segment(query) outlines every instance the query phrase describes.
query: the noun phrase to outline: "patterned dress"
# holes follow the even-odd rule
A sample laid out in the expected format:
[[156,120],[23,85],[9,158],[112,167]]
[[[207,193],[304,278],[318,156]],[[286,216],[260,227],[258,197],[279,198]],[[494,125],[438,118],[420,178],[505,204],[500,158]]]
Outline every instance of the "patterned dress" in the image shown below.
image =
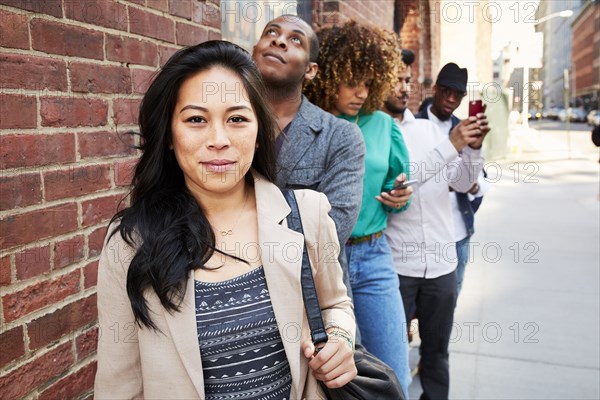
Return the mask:
[[206,400],[244,399],[261,400],[289,399],[291,387],[291,374],[272,306],[263,268],[259,267],[243,275],[221,282],[211,283],[195,281],[195,295],[197,328],[204,378]]

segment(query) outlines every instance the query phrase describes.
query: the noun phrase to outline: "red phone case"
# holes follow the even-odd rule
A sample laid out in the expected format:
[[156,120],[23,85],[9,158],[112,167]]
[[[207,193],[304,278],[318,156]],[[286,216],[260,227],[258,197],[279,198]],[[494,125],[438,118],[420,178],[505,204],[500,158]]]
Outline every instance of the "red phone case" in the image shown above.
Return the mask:
[[469,116],[476,116],[476,114],[483,112],[483,105],[482,100],[475,100],[469,102]]

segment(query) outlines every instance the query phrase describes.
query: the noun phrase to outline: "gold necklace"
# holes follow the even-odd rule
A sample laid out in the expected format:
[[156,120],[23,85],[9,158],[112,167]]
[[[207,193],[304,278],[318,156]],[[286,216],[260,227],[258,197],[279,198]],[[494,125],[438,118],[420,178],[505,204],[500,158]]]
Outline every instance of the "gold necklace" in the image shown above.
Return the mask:
[[219,232],[222,237],[234,235],[234,230],[237,226],[241,217],[245,210],[249,195],[246,192],[244,203],[242,208],[239,214],[238,215],[236,220],[233,226],[229,229],[224,230],[215,227]]

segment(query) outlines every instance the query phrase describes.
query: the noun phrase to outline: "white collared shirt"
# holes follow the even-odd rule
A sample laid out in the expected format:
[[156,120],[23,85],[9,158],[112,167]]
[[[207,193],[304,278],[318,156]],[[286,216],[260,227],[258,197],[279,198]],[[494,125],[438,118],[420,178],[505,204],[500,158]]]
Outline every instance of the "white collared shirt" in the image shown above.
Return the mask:
[[483,160],[480,151],[466,147],[460,156],[449,140],[448,131],[443,131],[431,121],[423,119],[415,119],[407,109],[402,122],[397,121],[410,154],[410,179],[415,179],[419,182],[413,186],[414,191],[410,205],[403,213],[388,215],[388,227],[384,233],[392,249],[396,271],[399,275],[432,279],[452,272],[456,267],[457,262],[453,223],[450,205],[449,186],[458,191],[467,192],[476,180],[483,166]]

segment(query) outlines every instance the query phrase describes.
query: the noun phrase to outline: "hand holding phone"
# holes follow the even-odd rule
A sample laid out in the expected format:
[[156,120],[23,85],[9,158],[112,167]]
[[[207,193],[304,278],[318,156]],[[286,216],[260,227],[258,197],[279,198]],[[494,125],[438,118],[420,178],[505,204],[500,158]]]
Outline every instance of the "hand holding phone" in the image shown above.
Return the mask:
[[469,102],[469,110],[468,114],[470,118],[470,116],[475,116],[479,113],[485,112],[484,111],[483,104],[482,100],[475,100]]
[[388,193],[394,190],[398,190],[403,189],[414,184],[418,182],[417,180],[407,180],[409,181],[396,182],[396,183],[394,186]]

